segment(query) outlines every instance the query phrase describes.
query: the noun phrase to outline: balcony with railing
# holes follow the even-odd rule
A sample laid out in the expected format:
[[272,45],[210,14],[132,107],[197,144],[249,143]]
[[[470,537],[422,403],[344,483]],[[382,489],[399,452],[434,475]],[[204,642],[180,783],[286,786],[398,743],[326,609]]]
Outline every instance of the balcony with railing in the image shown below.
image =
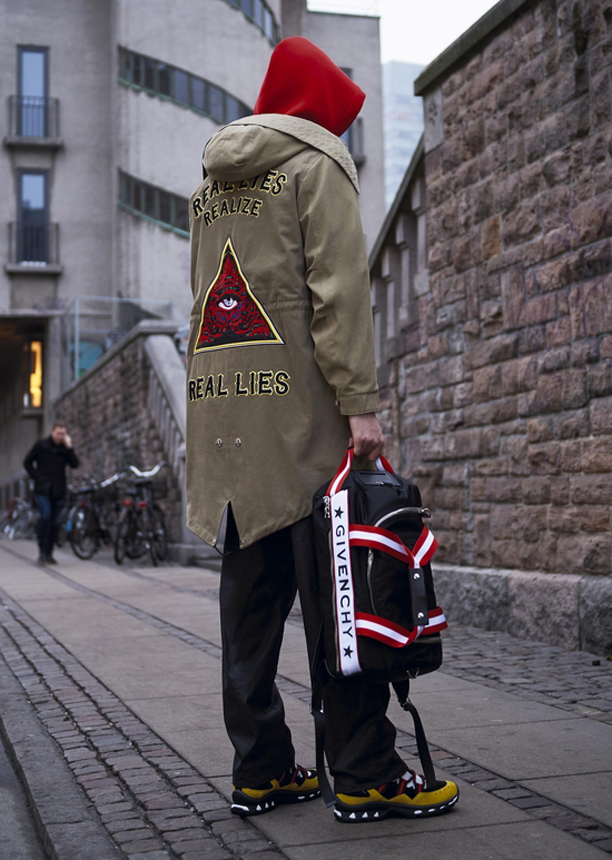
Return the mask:
[[59,148],[64,144],[60,138],[59,119],[59,99],[51,97],[23,96],[12,95],[8,100],[8,134],[5,140],[5,145],[14,147],[18,146],[39,147],[55,149]]
[[10,222],[8,226],[9,230],[9,256],[5,268],[6,273],[39,274],[60,274],[62,270],[59,255],[59,224],[55,223],[36,224],[32,225],[19,222]]

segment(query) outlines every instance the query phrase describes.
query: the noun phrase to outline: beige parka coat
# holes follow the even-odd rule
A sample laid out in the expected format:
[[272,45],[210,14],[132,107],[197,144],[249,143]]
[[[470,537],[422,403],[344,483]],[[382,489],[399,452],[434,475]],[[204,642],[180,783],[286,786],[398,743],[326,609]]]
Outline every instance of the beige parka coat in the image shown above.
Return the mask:
[[312,494],[335,473],[351,436],[347,416],[377,411],[378,405],[368,264],[358,204],[358,184],[355,166],[342,140],[311,121],[274,113],[238,120],[213,135],[204,152],[205,178],[190,199],[193,302],[187,364],[187,526],[209,544],[216,545],[224,511],[230,502],[242,548],[312,513]]

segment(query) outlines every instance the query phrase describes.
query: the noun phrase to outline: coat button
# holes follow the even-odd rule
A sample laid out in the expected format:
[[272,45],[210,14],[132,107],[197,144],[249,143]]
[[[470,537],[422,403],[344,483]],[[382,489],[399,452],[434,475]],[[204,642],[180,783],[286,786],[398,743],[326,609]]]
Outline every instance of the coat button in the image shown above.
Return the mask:
[[236,447],[240,447],[242,443],[240,438],[237,438],[235,441],[235,445]]
[[223,443],[223,440],[220,438],[219,437],[216,441],[216,445],[218,448],[222,447]]

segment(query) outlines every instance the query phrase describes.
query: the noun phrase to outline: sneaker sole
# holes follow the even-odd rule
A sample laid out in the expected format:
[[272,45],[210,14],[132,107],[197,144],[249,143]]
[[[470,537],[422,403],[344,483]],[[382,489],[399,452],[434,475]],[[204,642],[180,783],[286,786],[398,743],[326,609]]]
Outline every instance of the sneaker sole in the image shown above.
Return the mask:
[[395,804],[392,805],[380,802],[357,808],[337,803],[334,809],[334,814],[337,821],[345,823],[359,823],[379,821],[389,817],[423,818],[446,813],[451,810],[459,798],[459,793],[449,800],[428,806],[419,807],[415,806]]
[[279,805],[306,802],[316,799],[320,796],[320,789],[303,792],[296,792],[292,793],[279,791],[273,793],[256,801],[237,789],[232,793],[232,802],[230,808],[230,812],[244,817],[264,814],[273,810]]

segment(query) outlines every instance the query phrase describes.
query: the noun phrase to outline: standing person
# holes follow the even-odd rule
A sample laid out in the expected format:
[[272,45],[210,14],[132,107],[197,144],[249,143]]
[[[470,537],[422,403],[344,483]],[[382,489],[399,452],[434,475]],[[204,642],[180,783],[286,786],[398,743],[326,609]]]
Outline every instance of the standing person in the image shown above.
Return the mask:
[[36,528],[39,551],[38,564],[57,564],[53,552],[57,531],[57,523],[64,504],[66,489],[65,469],[67,465],[76,469],[80,463],[72,445],[72,441],[64,424],[58,422],[53,425],[50,436],[36,442],[24,460],[24,467],[34,482],[34,491],[39,514]]
[[[188,351],[187,462],[188,525],[192,531],[224,553],[220,586],[224,719],[234,750],[232,811],[243,816],[264,813],[281,803],[310,800],[320,795],[316,773],[298,766],[281,699],[274,682],[284,626],[299,585],[310,659],[319,630],[312,515],[312,494],[334,474],[351,437],[357,454],[375,460],[385,443],[376,415],[378,401],[367,256],[357,200],[358,180],[355,165],[340,138],[360,112],[365,95],[323,52],[306,39],[291,36],[276,46],[255,107],[255,115],[235,121],[215,134],[204,149],[204,179],[190,199],[193,303]],[[364,809],[375,802],[389,811],[424,814],[444,805],[456,788],[449,782],[430,792],[394,751],[395,730],[385,714],[389,696],[388,685],[367,685],[359,678],[326,684],[327,756],[339,804]]]

